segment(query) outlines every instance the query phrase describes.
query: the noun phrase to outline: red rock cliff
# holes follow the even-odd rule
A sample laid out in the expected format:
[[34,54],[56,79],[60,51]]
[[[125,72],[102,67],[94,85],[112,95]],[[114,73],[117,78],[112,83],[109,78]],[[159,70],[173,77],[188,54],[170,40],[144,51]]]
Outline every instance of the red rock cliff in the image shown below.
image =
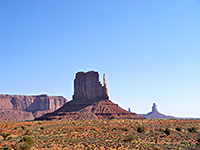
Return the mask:
[[45,114],[46,113],[52,112],[56,110],[65,104],[67,101],[64,97],[60,96],[48,96],[44,94],[43,95],[33,96],[13,95],[0,95],[0,121],[7,120],[15,121],[15,120],[19,121],[20,120],[32,120],[36,117],[39,117]]
[[82,72],[78,72],[74,81],[74,91],[73,100],[87,99],[88,100],[98,100],[109,99],[108,92],[106,86],[105,74],[104,77],[104,83],[103,87],[102,85],[99,81],[99,76],[98,72],[91,71],[89,72],[85,72],[87,73]]

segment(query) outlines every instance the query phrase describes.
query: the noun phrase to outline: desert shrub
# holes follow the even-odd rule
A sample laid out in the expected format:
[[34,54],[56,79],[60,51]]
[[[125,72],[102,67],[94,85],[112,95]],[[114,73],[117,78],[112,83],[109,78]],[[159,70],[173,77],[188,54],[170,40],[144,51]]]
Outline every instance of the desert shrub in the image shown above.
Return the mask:
[[196,145],[199,146],[200,146],[200,138],[198,138],[197,141]]
[[193,127],[189,128],[188,127],[188,131],[192,133],[197,133],[197,128]]
[[0,135],[4,138],[5,141],[7,137],[11,135],[10,133],[4,133]]
[[25,130],[27,128],[25,126],[21,126],[22,130]]
[[179,127],[177,127],[176,130],[180,132],[183,130]]
[[163,128],[159,128],[160,133],[161,132],[164,132],[164,129]]
[[125,136],[125,137],[123,141],[125,142],[129,142],[134,140],[134,136],[132,135],[129,135]]
[[187,142],[186,141],[182,141],[181,144],[186,144]]
[[117,130],[117,128],[113,128],[112,131]]
[[44,127],[40,127],[41,130],[44,130]]
[[24,142],[19,142],[21,143],[17,143],[16,146],[16,150],[30,150],[31,148],[31,147],[28,143]]
[[15,127],[14,130],[17,130],[17,127]]
[[16,145],[16,150],[29,150],[33,147],[34,143],[33,139],[30,137],[23,137]]
[[144,126],[138,126],[137,128],[137,132],[140,133],[146,132],[145,131],[145,130]]
[[31,133],[30,129],[27,129],[25,135],[30,135]]
[[2,149],[4,150],[12,150],[12,148],[8,146],[7,146]]
[[19,141],[21,142],[25,142],[32,146],[33,146],[34,142],[32,138],[27,136],[25,137],[24,137]]
[[122,131],[130,131],[126,128],[122,128]]
[[166,135],[170,135],[170,129],[168,128],[166,128],[164,132]]

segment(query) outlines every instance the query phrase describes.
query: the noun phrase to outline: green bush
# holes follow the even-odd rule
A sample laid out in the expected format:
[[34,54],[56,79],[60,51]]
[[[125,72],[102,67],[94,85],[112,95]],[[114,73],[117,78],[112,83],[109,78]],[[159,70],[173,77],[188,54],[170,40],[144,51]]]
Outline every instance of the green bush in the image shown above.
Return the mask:
[[27,128],[25,126],[21,126],[22,130],[25,130]]
[[24,142],[19,142],[21,143],[17,143],[16,146],[16,150],[31,150],[31,147],[28,143]]
[[200,146],[200,138],[198,138],[197,141],[196,145],[199,146]]
[[160,132],[164,132],[164,129],[162,128],[159,129]]
[[117,130],[117,128],[113,128],[112,131]]
[[145,130],[144,126],[138,126],[137,131],[138,133],[142,133],[146,131]]
[[188,127],[188,131],[192,133],[197,133],[197,128],[193,127],[189,128]]
[[129,135],[125,136],[125,137],[123,141],[125,142],[129,142],[134,140],[134,136],[132,135]]
[[126,128],[122,128],[122,131],[130,131]]
[[170,129],[168,128],[166,128],[164,132],[166,135],[170,135]]
[[3,150],[12,150],[12,148],[8,146],[6,147],[4,147]]
[[11,135],[10,133],[4,133],[0,135],[4,138],[5,141],[7,137]]
[[16,150],[30,150],[33,146],[34,144],[34,140],[30,137],[23,137],[16,145]]
[[179,127],[177,127],[176,130],[180,132],[183,130]]
[[25,135],[30,135],[31,133],[30,129],[27,129]]
[[186,141],[182,141],[181,144],[186,144],[187,142]]

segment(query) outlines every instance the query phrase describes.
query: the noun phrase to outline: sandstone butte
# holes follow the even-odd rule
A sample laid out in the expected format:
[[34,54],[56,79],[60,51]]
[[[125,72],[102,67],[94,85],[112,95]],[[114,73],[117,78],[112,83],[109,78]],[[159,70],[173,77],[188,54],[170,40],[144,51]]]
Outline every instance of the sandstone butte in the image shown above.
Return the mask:
[[108,91],[106,84],[105,74],[103,77],[103,80],[104,84],[102,85],[99,80],[99,76],[98,72],[92,71],[88,71],[90,72],[78,72],[76,75],[74,82],[74,94],[72,100],[68,102],[60,108],[52,113],[48,113],[40,117],[35,119],[36,120],[82,120],[109,119],[143,119],[143,117],[139,116],[135,113],[129,112],[123,109],[116,104],[109,100]]
[[39,117],[45,114],[45,113],[49,113],[54,111],[64,105],[67,101],[68,100],[61,96],[48,96],[45,94],[41,95],[32,96],[16,95],[0,95],[0,121],[17,121],[34,120],[34,118]]

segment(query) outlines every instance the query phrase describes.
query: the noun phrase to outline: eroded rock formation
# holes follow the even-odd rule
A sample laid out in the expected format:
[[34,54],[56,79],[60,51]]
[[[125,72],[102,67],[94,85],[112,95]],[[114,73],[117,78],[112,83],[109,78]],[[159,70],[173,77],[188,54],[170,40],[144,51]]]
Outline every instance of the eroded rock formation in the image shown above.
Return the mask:
[[62,120],[60,119],[69,120],[75,120],[80,119],[82,120],[93,119],[141,119],[144,117],[141,117],[134,113],[129,112],[123,109],[116,104],[115,104],[110,100],[109,99],[108,92],[106,84],[105,73],[103,76],[103,86],[99,81],[99,76],[98,72],[91,71],[89,72],[78,72],[74,81],[74,91],[73,100],[70,101],[64,105],[64,106],[52,113],[45,114],[45,115],[35,119],[36,120]]
[[99,76],[98,72],[91,71],[86,73],[82,72],[78,72],[74,81],[74,91],[73,100],[79,100],[83,99],[94,100],[98,100],[109,99],[107,90],[106,86],[106,82],[105,75],[104,76],[104,87],[99,81]]
[[46,113],[52,112],[56,110],[65,104],[67,101],[64,97],[60,96],[48,96],[45,94],[41,95],[35,96],[12,95],[0,95],[0,121],[17,121],[28,120],[32,120],[37,117],[39,117],[45,114]]
[[153,112],[158,112],[157,107],[158,106],[154,103],[153,102],[152,111]]
[[158,112],[156,103],[153,103],[152,110],[152,111],[147,114],[140,114],[140,116],[142,116],[148,119],[171,119],[176,118],[172,116],[168,116],[163,114],[159,112]]

